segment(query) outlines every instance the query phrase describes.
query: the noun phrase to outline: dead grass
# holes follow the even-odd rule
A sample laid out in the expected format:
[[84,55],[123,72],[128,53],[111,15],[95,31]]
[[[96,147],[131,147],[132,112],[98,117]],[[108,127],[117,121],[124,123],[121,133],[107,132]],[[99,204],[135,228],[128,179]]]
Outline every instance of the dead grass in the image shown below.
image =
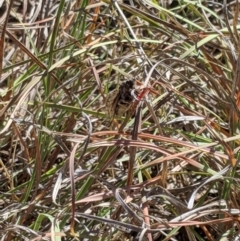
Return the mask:
[[[220,1],[164,1],[118,2],[106,0],[101,2],[57,1],[15,3],[18,1],[1,1],[0,84],[0,126],[0,234],[1,240],[125,240],[211,240],[237,240],[239,236],[239,138],[239,78],[239,32],[238,17],[239,7],[235,1],[225,5]],[[109,84],[132,78],[142,82],[142,101],[135,100],[133,104],[136,108],[135,118],[129,114],[115,120],[119,127],[109,127],[110,120],[104,107]]]

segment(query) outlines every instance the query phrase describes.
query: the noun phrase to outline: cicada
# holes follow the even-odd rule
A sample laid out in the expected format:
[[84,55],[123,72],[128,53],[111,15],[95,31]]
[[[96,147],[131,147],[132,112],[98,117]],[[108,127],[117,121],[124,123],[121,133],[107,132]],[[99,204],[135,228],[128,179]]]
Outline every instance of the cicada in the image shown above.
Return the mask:
[[114,117],[119,118],[125,114],[127,113],[127,112],[131,107],[133,103],[134,98],[132,94],[132,92],[134,88],[134,80],[127,80],[123,82],[118,86],[116,84],[115,87],[112,91],[111,88],[106,98],[106,109],[112,121]]

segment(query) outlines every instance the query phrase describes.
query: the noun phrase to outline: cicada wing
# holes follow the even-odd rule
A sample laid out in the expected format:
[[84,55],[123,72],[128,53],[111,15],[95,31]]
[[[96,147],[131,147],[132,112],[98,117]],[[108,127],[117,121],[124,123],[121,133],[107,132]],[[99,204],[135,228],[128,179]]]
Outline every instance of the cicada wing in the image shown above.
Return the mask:
[[117,89],[115,89],[108,93],[108,94],[106,98],[106,109],[111,120],[112,119],[113,119],[116,113],[116,110],[118,102],[119,94],[119,90]]

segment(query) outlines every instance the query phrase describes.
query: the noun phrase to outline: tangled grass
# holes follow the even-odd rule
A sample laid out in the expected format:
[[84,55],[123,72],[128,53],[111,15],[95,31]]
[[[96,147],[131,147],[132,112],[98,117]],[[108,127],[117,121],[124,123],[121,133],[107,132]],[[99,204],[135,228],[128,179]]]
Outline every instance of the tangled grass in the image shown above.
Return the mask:
[[[239,126],[240,46],[238,18],[239,6],[238,2],[189,0],[161,1],[128,1],[120,2],[107,0],[99,1],[23,1],[0,1],[1,38],[0,47],[0,97],[0,126],[0,240],[136,240],[194,240],[239,240],[239,153],[240,141]],[[143,90],[149,90],[139,101],[134,101],[136,109],[134,116],[129,114],[115,119],[111,127],[105,106],[109,83],[119,83],[124,79],[134,79],[141,83]]]

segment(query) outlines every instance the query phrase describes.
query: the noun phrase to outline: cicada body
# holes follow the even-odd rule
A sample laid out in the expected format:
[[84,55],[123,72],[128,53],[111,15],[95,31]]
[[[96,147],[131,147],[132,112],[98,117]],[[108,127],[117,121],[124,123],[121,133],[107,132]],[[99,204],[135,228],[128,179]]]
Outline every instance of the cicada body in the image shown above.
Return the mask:
[[115,117],[119,118],[126,114],[129,109],[130,109],[132,104],[133,104],[134,97],[132,96],[131,92],[134,88],[134,81],[132,80],[128,80],[121,83],[117,89],[117,87],[109,92],[106,99],[106,109],[108,113],[110,118],[112,119]]

